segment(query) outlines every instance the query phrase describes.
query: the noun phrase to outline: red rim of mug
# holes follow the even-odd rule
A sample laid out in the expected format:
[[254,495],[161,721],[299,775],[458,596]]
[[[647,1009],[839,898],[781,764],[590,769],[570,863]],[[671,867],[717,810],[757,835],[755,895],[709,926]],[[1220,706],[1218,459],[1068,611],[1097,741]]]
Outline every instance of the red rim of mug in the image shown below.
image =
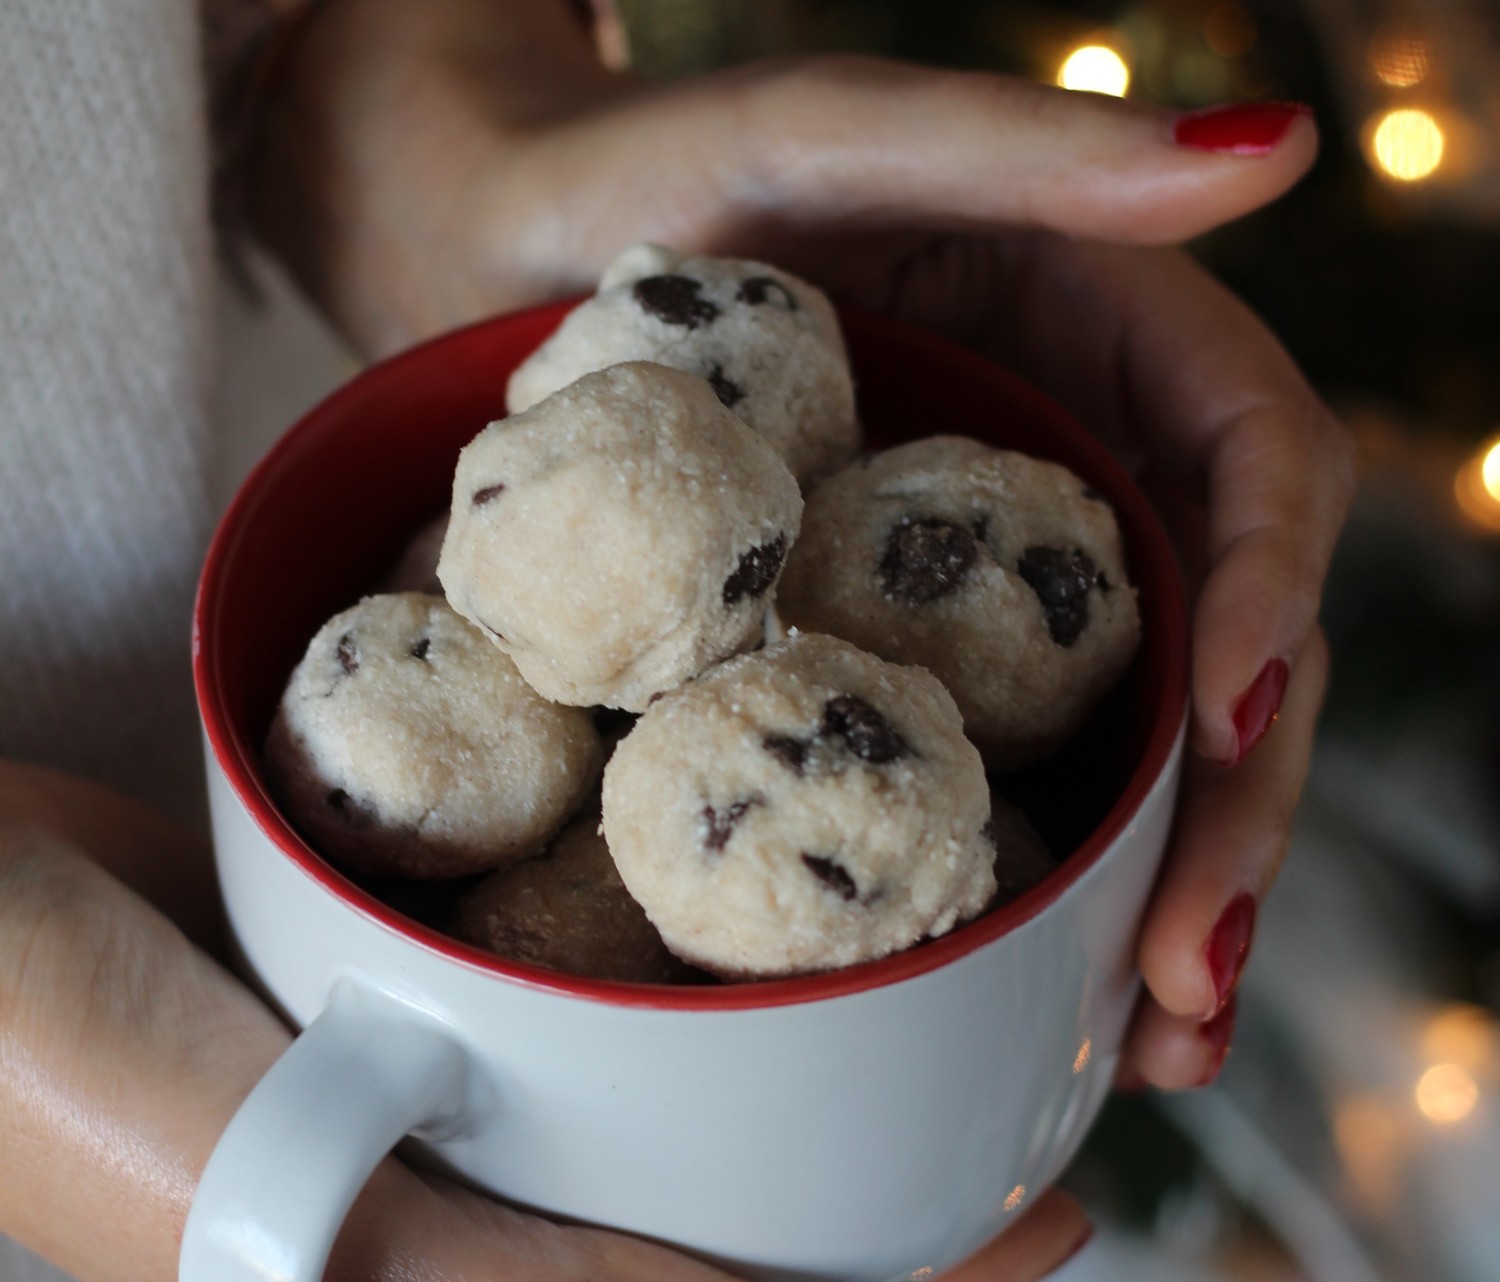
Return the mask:
[[371,922],[453,963],[555,995],[625,1007],[709,1011],[745,1010],[829,1000],[895,984],[947,966],[1009,933],[1053,905],[1098,862],[1127,826],[1168,763],[1187,708],[1187,606],[1174,552],[1149,503],[1104,446],[1041,393],[987,359],[937,336],[876,314],[850,309],[841,314],[850,339],[864,333],[944,361],[993,386],[1006,404],[1020,405],[1059,434],[1109,496],[1131,541],[1132,573],[1143,604],[1143,620],[1161,630],[1151,641],[1160,690],[1142,757],[1102,821],[1044,880],[1023,895],[948,934],[901,953],[832,972],[779,980],[704,986],[645,985],[586,979],[499,958],[412,920],[349,880],[310,848],[282,817],[260,777],[257,746],[230,711],[215,628],[242,544],[242,525],[286,468],[300,441],[341,418],[364,384],[375,378],[418,381],[440,372],[450,347],[517,325],[544,337],[578,301],[569,300],[476,323],[420,344],[363,371],[293,424],[250,473],[225,511],[206,554],[193,615],[193,667],[199,708],[212,753],[237,798],[267,838],[322,889]]

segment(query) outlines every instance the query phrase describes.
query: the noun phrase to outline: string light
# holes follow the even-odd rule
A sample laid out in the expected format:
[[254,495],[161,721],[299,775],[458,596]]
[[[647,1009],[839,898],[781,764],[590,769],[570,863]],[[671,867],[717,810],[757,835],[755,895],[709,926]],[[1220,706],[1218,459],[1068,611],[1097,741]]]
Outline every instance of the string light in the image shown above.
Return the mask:
[[1130,69],[1121,54],[1114,49],[1102,44],[1089,44],[1075,49],[1065,59],[1057,72],[1056,83],[1065,89],[1095,92],[1124,98],[1130,83]]
[[1371,69],[1381,83],[1394,88],[1407,88],[1422,83],[1430,69],[1431,58],[1428,44],[1420,31],[1405,25],[1392,23],[1381,28],[1371,40],[1369,55]]
[[1460,468],[1454,480],[1454,495],[1461,512],[1474,524],[1484,530],[1500,532],[1500,435],[1485,442]]
[[1470,1115],[1478,1102],[1479,1088],[1472,1075],[1461,1064],[1441,1063],[1432,1066],[1421,1075],[1414,1090],[1418,1110],[1431,1121],[1441,1124],[1457,1123]]
[[1416,182],[1427,178],[1437,170],[1443,158],[1445,143],[1444,132],[1430,113],[1416,108],[1401,108],[1386,112],[1374,125],[1370,144],[1375,165],[1387,175],[1403,182]]

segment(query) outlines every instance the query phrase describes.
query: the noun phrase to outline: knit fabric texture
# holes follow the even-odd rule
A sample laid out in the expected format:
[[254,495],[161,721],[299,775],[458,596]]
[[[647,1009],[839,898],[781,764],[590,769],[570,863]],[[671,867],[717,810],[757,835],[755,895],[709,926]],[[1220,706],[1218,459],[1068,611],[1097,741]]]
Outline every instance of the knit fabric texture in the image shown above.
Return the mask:
[[207,201],[207,147],[198,17],[194,0],[7,0],[0,8],[0,423],[0,557],[4,587],[0,624],[0,754],[91,776],[183,816],[193,816],[202,792],[190,673],[190,603],[208,524],[206,407],[211,359],[211,259]]

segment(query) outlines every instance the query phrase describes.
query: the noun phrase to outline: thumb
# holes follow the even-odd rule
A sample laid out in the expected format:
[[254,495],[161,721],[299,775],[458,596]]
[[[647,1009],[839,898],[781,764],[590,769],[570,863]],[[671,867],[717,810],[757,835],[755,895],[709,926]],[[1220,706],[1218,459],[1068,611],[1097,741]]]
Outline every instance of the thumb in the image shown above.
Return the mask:
[[[779,219],[856,227],[920,227],[936,231],[991,231],[999,225],[1039,227],[1088,238],[1139,243],[1170,243],[1195,235],[1279,197],[1310,167],[1316,152],[1316,130],[1309,111],[1295,104],[1245,104],[1189,114],[994,74],[932,69],[865,57],[833,57],[744,69],[729,112],[706,111],[696,117],[700,129],[725,132],[719,145],[703,149],[735,162],[750,178],[750,198]],[[707,92],[717,78],[707,78],[698,87]]]

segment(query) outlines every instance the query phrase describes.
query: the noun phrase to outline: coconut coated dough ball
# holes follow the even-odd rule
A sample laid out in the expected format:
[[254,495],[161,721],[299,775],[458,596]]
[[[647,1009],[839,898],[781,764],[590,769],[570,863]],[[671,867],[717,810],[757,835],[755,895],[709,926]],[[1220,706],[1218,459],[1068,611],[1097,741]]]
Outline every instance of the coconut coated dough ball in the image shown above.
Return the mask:
[[1111,506],[1063,466],[958,437],[936,437],[913,442],[858,462],[827,482],[808,501],[800,543],[791,557],[778,596],[778,613],[788,625],[831,633],[894,662],[924,666],[948,686],[963,714],[966,730],[992,769],[1009,770],[1046,756],[1076,732],[1129,665],[1139,643],[1140,625],[1135,593],[1127,578],[1120,535]]
[[507,403],[514,414],[590,372],[624,361],[649,360],[706,378],[721,402],[768,441],[802,484],[829,474],[851,459],[860,437],[848,360],[834,310],[823,293],[795,276],[757,261],[683,256],[656,245],[637,245],[619,255],[603,276],[598,293],[575,308],[547,341],[511,375]]
[[549,704],[524,681],[509,659],[435,596],[413,593],[369,597],[324,624],[293,673],[268,736],[266,756],[269,779],[289,818],[321,854],[364,873],[417,878],[456,877],[515,862],[538,852],[594,787],[603,758],[599,738],[586,711]]
[[490,874],[465,893],[456,908],[452,932],[456,937],[501,956],[582,977],[644,983],[668,983],[684,979],[688,971],[668,950],[638,904],[631,898],[617,872],[600,829],[597,805],[564,828],[542,855]]
[[758,653],[733,659],[651,706],[606,767],[603,800],[604,831],[625,884],[678,957],[728,978],[784,976],[833,969],[892,953],[980,913],[995,892],[995,848],[985,831],[992,805],[979,755],[965,738],[954,702],[930,674],[884,662],[831,637],[801,634]]
[[455,476],[452,513],[437,572],[452,606],[484,631],[540,693],[560,703],[642,710],[653,695],[673,688],[710,664],[759,643],[766,607],[800,524],[802,502],[795,480],[769,445],[720,404],[704,380],[663,366],[632,362],[588,375],[522,413],[490,425],[461,454]]

